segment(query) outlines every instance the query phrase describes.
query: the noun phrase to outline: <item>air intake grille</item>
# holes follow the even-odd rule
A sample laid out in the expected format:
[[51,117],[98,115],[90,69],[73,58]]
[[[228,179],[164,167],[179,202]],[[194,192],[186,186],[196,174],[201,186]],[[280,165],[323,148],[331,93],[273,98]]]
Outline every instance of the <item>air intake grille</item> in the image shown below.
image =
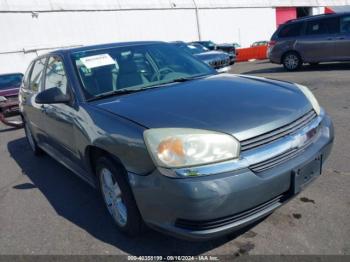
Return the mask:
[[205,230],[219,227],[234,223],[241,220],[248,218],[279,203],[282,203],[288,198],[286,194],[282,194],[260,205],[250,209],[234,215],[220,218],[211,220],[197,220],[177,219],[175,224],[178,227],[191,230]]
[[241,141],[241,150],[242,152],[261,146],[275,141],[276,140],[293,133],[306,126],[317,116],[314,110],[312,110],[307,113],[301,117],[294,121],[286,125],[274,130],[264,134],[245,140]]

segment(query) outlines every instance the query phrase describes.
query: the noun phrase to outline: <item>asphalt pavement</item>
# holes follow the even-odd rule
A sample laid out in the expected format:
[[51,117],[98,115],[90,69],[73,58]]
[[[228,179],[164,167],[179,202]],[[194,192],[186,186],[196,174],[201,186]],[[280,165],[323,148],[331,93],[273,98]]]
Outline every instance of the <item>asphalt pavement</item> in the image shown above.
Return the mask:
[[148,229],[141,237],[129,238],[118,232],[103,205],[102,201],[96,191],[82,181],[64,167],[48,156],[34,157],[24,137],[24,131],[8,128],[0,124],[0,254],[120,254],[143,255],[199,255],[204,254],[221,255],[270,254],[350,254],[350,84],[350,63],[338,64],[324,64],[314,67],[306,66],[299,72],[285,72],[281,66],[273,65],[266,61],[258,61],[235,64],[230,73],[240,73],[268,77],[295,82],[309,86],[334,121],[336,138],[332,153],[325,166],[322,175],[303,192],[267,218],[252,226],[234,234],[222,238],[204,242],[189,242],[173,238]]

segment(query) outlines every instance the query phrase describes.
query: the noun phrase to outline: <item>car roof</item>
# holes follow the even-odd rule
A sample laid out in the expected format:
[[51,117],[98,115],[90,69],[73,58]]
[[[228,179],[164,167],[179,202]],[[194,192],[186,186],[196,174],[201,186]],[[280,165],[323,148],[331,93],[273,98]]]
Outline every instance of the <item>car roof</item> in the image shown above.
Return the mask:
[[110,43],[106,44],[92,45],[77,47],[61,49],[56,50],[48,53],[49,54],[68,54],[77,52],[95,50],[112,48],[121,47],[132,46],[143,45],[147,45],[160,43],[164,43],[166,42],[158,41],[134,41],[130,42],[126,42]]
[[19,72],[15,72],[11,73],[8,73],[0,74],[0,77],[3,76],[18,75],[22,75],[23,77],[23,73]]
[[350,15],[350,12],[343,12],[341,13],[334,13],[324,14],[309,16],[299,18],[295,19],[288,20],[285,24],[285,25],[289,23],[300,22],[316,20],[321,18],[336,17],[346,15]]

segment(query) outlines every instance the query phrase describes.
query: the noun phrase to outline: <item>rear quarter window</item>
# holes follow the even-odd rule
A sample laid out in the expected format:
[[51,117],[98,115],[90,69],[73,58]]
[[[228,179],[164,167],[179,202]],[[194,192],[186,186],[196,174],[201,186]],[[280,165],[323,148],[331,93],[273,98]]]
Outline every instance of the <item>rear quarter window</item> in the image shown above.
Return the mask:
[[278,34],[278,37],[281,38],[293,37],[300,36],[302,31],[303,25],[303,23],[299,22],[300,23],[287,24],[281,28],[281,29]]

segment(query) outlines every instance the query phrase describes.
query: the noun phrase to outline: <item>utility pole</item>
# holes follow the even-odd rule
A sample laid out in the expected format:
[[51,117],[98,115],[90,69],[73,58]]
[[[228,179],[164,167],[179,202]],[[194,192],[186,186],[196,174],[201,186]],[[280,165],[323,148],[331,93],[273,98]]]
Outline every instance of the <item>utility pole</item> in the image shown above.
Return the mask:
[[192,0],[193,3],[195,8],[196,20],[197,28],[198,40],[200,41],[202,40],[201,37],[200,23],[199,20],[199,13],[198,4],[197,6],[196,0]]

